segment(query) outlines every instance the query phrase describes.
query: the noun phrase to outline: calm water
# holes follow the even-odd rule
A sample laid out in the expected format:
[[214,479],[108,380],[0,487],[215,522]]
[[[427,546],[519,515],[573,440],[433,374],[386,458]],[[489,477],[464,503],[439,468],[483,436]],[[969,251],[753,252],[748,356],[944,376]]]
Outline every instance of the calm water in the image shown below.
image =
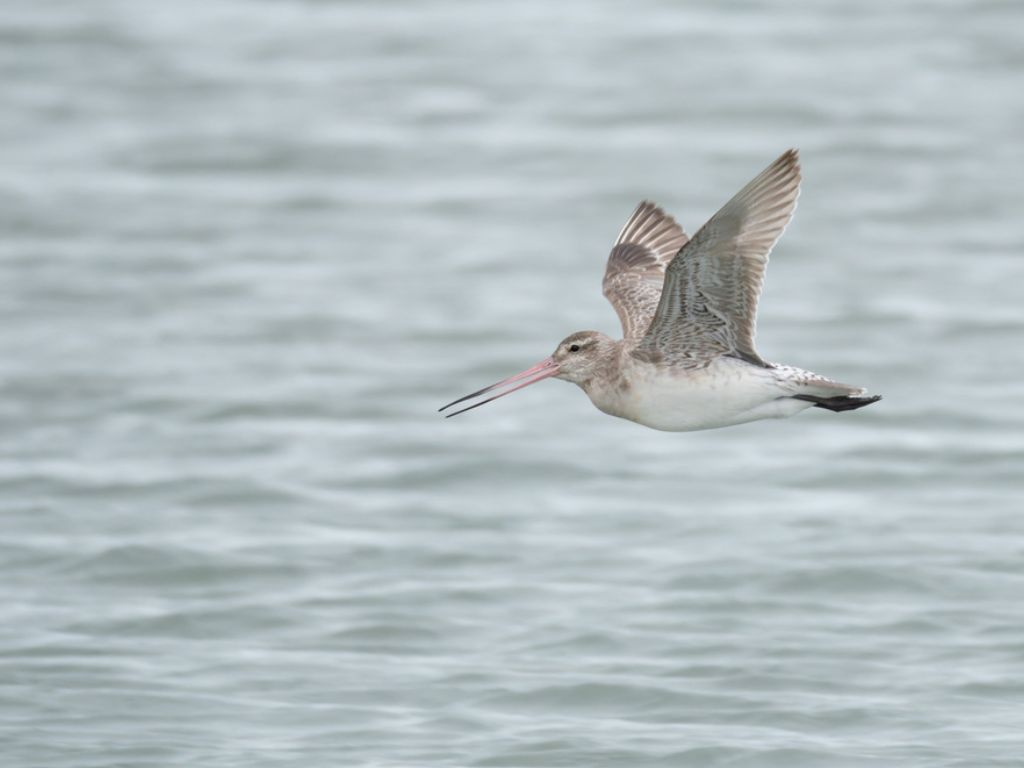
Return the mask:
[[[1014,2],[901,3],[871,13],[839,0],[796,11],[763,3],[408,3],[15,1],[0,5],[0,758],[2,766],[623,766],[1018,766],[1024,764],[1024,310],[1023,6]],[[850,415],[820,412],[707,433],[661,434],[599,414],[575,387],[552,381],[448,423],[434,412],[444,401],[534,363],[574,329],[618,330],[598,288],[608,246],[636,202],[647,195],[671,209],[690,231],[789,145],[802,148],[806,180],[797,218],[774,253],[760,319],[761,354],[883,392],[883,403]]]

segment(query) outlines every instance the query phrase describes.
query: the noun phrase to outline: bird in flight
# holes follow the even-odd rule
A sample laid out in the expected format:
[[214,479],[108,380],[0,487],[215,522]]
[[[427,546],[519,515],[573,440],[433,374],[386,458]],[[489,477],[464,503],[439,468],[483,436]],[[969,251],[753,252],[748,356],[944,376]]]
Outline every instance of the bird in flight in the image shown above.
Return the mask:
[[785,418],[814,406],[836,412],[857,409],[878,401],[881,397],[799,368],[766,362],[754,347],[756,311],[769,254],[788,223],[796,206],[801,177],[798,152],[791,148],[745,186],[689,239],[675,220],[652,202],[642,202],[625,224],[608,258],[602,290],[620,317],[624,337],[617,341],[597,331],[578,331],[561,341],[552,355],[524,371],[447,404],[441,410],[491,395],[446,415],[458,415],[552,376],[579,385],[600,411],[663,431],[685,431],[709,429],[769,418]]

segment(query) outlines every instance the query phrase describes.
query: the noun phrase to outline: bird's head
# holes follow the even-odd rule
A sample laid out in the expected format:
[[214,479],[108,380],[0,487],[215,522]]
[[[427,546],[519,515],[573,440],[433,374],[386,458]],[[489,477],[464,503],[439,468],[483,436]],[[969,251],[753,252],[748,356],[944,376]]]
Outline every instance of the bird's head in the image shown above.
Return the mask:
[[580,331],[570,335],[560,342],[555,351],[549,359],[558,366],[556,377],[582,386],[594,377],[602,366],[606,364],[609,357],[613,354],[615,342],[604,334],[597,331]]
[[448,415],[453,416],[480,406],[547,378],[556,377],[584,387],[594,377],[603,366],[609,364],[615,353],[616,342],[606,335],[596,331],[578,331],[561,341],[552,355],[528,369],[454,401],[439,410],[444,411],[452,406],[503,388],[499,393]]

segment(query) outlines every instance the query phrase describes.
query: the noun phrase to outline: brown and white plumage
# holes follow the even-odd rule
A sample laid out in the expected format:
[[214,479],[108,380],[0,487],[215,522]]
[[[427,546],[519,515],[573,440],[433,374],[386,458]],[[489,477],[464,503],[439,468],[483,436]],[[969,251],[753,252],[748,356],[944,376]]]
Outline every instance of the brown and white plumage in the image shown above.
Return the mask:
[[637,347],[640,353],[649,353],[678,365],[699,366],[720,355],[731,354],[757,365],[766,366],[754,348],[756,312],[770,252],[791,219],[799,193],[800,167],[796,150],[789,150],[749,183],[715,214],[678,253],[668,266],[658,306],[652,322]]
[[576,332],[562,341],[553,355],[521,373],[459,399],[444,408],[505,388],[495,395],[448,415],[459,414],[548,377],[557,377],[578,384],[600,410],[657,429],[675,431],[706,429],[763,419],[790,416],[812,406],[838,411],[858,409],[881,398],[864,396],[865,391],[798,368],[765,363],[754,347],[757,305],[770,252],[792,216],[799,192],[800,168],[797,150],[789,150],[739,191],[690,240],[672,217],[650,201],[641,203],[624,226],[608,258],[602,289],[621,320],[624,339],[616,341],[597,331]]
[[646,331],[656,311],[665,279],[665,268],[687,242],[687,236],[675,220],[652,202],[644,201],[639,204],[620,232],[608,258],[602,287],[604,294],[619,316],[625,339],[639,339]]

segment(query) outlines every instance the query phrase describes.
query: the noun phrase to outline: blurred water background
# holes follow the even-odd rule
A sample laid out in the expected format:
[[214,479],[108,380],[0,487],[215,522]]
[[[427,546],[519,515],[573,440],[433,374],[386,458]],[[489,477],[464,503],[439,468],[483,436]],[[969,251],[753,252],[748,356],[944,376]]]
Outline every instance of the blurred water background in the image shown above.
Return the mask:
[[[1019,766],[1024,764],[1024,312],[1024,144],[1024,5],[998,2],[787,3],[434,2],[11,0],[0,8],[0,764],[61,768],[97,766]],[[801,147],[806,179],[797,217],[773,255],[758,329],[761,354],[868,387],[886,400],[856,414],[818,412],[712,432],[665,435],[599,414],[576,387],[552,381],[447,423],[434,412],[441,403],[534,363],[574,329],[619,330],[599,287],[606,251],[638,199],[652,197],[692,230],[787,146]]]

